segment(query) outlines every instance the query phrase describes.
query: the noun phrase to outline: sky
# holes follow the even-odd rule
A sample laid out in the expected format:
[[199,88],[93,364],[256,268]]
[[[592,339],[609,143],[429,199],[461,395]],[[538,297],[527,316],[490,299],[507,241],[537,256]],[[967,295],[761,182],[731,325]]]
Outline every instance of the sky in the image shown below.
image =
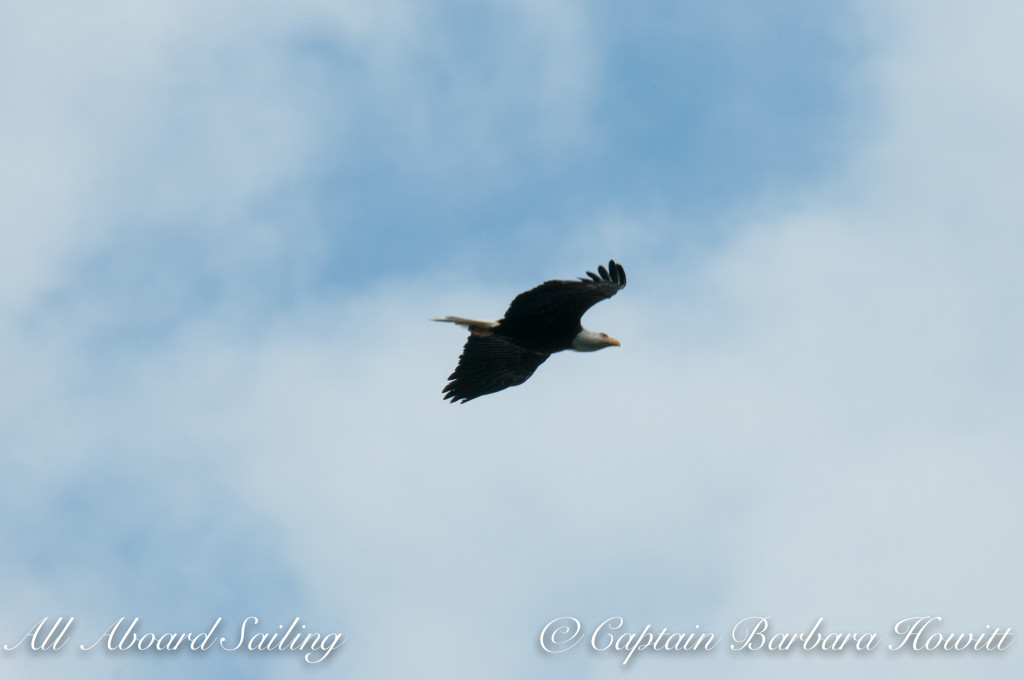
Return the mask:
[[[1022,650],[894,651],[899,620],[935,616],[927,635],[1024,627],[1024,588],[1019,584],[1024,387],[1022,133],[1024,48],[1016,36],[1024,11],[1001,1],[939,6],[921,2],[494,2],[172,2],[0,3],[0,509],[2,513],[0,664],[4,677],[202,677],[651,678],[681,675],[724,677],[1020,677]],[[586,314],[585,325],[621,339],[620,350],[553,356],[525,385],[454,407],[440,398],[465,338],[461,329],[428,321],[447,314],[498,319],[513,296],[548,278],[574,278],[612,258],[624,265],[630,285]],[[297,616],[307,632],[342,633],[344,643],[316,664],[295,650],[105,650],[103,634],[123,616],[141,634],[206,633],[216,621],[229,648],[243,633],[283,633]],[[757,616],[782,633],[877,633],[870,651],[729,649]],[[711,631],[719,642],[705,653],[599,649],[618,616],[620,633]],[[31,629],[75,617],[62,649],[31,649]],[[564,652],[546,652],[543,633],[578,620],[581,633]]]

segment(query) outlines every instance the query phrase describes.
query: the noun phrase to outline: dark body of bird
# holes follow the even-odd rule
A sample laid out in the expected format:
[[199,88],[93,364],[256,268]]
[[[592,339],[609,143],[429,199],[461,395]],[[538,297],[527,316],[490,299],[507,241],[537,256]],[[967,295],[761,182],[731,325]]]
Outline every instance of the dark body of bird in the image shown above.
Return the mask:
[[607,268],[600,266],[597,273],[587,272],[589,279],[548,281],[517,296],[500,321],[484,321],[450,316],[434,320],[451,322],[468,328],[470,333],[457,366],[444,390],[444,398],[455,402],[463,402],[525,382],[551,354],[562,350],[593,351],[610,346],[618,346],[619,342],[605,334],[587,330],[581,324],[582,315],[596,303],[612,296],[626,285],[626,277],[622,266],[611,260]]

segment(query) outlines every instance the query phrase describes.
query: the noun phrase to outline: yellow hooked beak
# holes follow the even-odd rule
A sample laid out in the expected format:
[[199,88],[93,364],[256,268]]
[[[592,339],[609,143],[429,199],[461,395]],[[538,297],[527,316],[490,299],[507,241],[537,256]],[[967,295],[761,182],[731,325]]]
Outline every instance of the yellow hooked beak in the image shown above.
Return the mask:
[[609,346],[613,346],[620,347],[621,345],[620,341],[616,339],[609,336],[606,340],[606,341]]

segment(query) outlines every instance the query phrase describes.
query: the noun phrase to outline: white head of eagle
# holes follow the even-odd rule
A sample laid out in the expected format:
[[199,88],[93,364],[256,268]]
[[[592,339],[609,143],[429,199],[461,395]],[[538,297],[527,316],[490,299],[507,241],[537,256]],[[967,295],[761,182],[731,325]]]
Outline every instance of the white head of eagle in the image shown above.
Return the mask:
[[581,317],[592,305],[614,295],[626,285],[626,278],[623,267],[611,259],[607,268],[600,266],[597,273],[587,272],[588,277],[575,280],[551,280],[516,296],[501,320],[487,321],[451,316],[433,320],[453,323],[466,327],[470,332],[457,366],[443,390],[444,398],[459,403],[521,384],[553,353],[564,350],[587,352],[620,345],[619,341],[605,334],[582,328]]

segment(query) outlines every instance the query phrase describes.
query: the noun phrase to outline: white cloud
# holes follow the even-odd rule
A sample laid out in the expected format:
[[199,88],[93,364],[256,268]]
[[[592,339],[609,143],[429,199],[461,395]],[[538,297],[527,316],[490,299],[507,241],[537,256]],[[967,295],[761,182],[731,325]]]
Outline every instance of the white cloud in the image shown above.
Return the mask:
[[[82,267],[107,255],[138,260],[155,257],[143,248],[190,259],[193,272],[175,272],[182,281],[199,272],[235,289],[260,285],[269,269],[292,285],[304,286],[322,271],[326,236],[361,228],[356,224],[322,224],[325,173],[340,171],[374,182],[373,165],[387,163],[433,192],[432,183],[499,181],[499,167],[525,143],[562,147],[580,142],[595,77],[585,13],[570,3],[504,6],[444,12],[405,2],[376,3],[374,7],[313,1],[287,7],[271,3],[149,3],[143,11],[131,3],[110,1],[83,11],[67,5],[42,12],[11,6],[3,10],[7,34],[0,57],[6,65],[2,176],[6,193],[0,220],[10,227],[3,258],[0,300],[10,313],[33,309],[46,293],[84,286]],[[489,39],[458,26],[463,11],[467,21],[484,20]]]

